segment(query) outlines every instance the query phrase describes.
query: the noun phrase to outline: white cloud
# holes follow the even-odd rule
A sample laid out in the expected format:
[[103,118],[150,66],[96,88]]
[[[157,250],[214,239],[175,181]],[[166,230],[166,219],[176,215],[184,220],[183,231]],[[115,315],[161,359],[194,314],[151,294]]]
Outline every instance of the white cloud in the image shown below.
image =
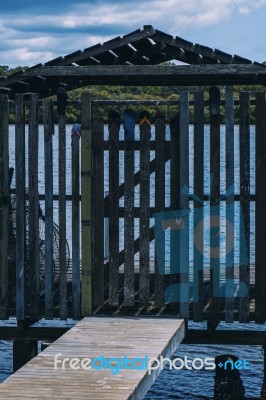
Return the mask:
[[251,11],[252,10],[248,7],[244,6],[243,7],[239,7],[239,13],[244,15],[248,15]]
[[10,60],[10,63],[3,63],[10,66],[27,65],[38,63],[42,60],[47,60],[47,61],[53,57],[53,53],[46,51],[31,51],[29,48],[25,47],[21,47],[19,48],[15,48],[11,50],[1,52],[1,58]]
[[[85,48],[91,45],[111,39],[114,35],[110,34],[109,28],[113,27],[115,32],[121,35],[125,34],[146,24],[151,24],[155,27],[173,35],[186,37],[188,32],[208,29],[243,15],[251,15],[256,10],[266,6],[266,0],[149,0],[138,2],[128,1],[111,4],[107,0],[94,4],[77,3],[71,12],[58,14],[44,15],[34,15],[24,14],[1,17],[0,22],[0,33],[2,41],[1,63],[17,65],[23,61],[31,65],[38,62],[44,62],[60,55],[64,55],[76,50]],[[73,31],[73,35],[64,33],[64,28]],[[78,32],[81,27],[84,32]]]
[[[49,45],[51,42],[51,38],[48,36],[40,36],[42,37],[27,38],[26,42],[29,47],[34,48],[38,48],[49,46]],[[25,45],[25,39],[14,39],[9,41],[9,45],[11,45],[18,48]]]

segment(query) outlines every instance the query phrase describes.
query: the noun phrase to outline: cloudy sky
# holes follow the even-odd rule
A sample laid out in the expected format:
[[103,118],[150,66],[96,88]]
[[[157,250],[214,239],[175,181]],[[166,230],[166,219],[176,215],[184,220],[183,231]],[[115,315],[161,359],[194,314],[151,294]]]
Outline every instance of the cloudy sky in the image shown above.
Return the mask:
[[156,28],[172,35],[179,36],[190,41],[242,56],[258,62],[266,61],[266,0],[116,0],[112,1],[104,0],[2,0],[0,7],[0,65],[7,65],[13,67],[20,65],[31,66],[40,62],[45,62],[51,59],[110,39],[117,36],[126,34],[145,25],[152,25]]

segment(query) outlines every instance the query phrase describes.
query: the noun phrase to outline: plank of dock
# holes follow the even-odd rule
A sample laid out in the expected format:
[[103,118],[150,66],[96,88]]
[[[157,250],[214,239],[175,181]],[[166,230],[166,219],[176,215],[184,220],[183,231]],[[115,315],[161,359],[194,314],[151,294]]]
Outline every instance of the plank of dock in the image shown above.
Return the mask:
[[86,317],[42,352],[0,385],[0,398],[15,399],[45,399],[49,398],[64,399],[121,400],[129,399],[133,400],[142,399],[160,372],[160,370],[154,370],[150,376],[147,370],[131,370],[123,369],[113,375],[111,370],[106,369],[98,370],[72,370],[67,363],[65,369],[54,369],[54,356],[61,352],[60,360],[66,357],[72,358],[76,357],[80,359],[103,356],[109,359],[113,357],[120,358],[125,356],[129,359],[137,358],[170,357],[185,336],[185,321],[180,319],[142,318],[126,318]]

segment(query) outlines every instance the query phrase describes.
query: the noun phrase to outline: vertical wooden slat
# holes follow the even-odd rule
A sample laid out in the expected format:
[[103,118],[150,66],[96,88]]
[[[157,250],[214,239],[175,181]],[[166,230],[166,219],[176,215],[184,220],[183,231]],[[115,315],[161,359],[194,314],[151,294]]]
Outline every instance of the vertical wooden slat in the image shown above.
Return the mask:
[[124,165],[124,234],[124,302],[125,306],[134,306],[135,299],[134,298],[134,147],[134,138],[131,138],[131,140],[127,140],[127,136],[125,133]]
[[15,135],[15,142],[16,150],[15,148],[16,164],[16,315],[18,320],[25,320],[25,239],[26,241],[25,234],[25,136],[24,119],[23,98],[23,94],[17,94],[15,98],[16,116]]
[[102,306],[104,303],[104,126],[103,121],[97,120],[93,120],[92,127],[93,149],[93,188],[94,210],[93,214],[94,218],[94,223],[93,227],[94,237],[93,244],[94,242],[93,289],[93,306]]
[[60,280],[60,319],[67,319],[67,292],[66,269],[66,137],[65,114],[63,109],[61,114],[59,114],[58,125],[58,147],[59,151],[58,158],[58,179],[59,201],[58,205],[59,209],[59,258]]
[[[240,298],[239,307],[239,322],[249,322],[249,294],[250,272],[250,129],[249,106],[249,92],[240,92],[240,122],[239,126],[240,144],[240,226],[240,246],[239,251],[240,255],[239,270],[239,294]],[[265,143],[262,141],[260,145],[264,145],[264,152],[265,150]],[[256,234],[256,242],[258,238]],[[264,198],[264,205],[265,203],[265,196]],[[263,224],[263,231],[265,227]],[[266,176],[266,175],[265,174],[263,180]]]
[[220,243],[219,239],[220,227],[220,161],[220,90],[216,87],[211,87],[210,90],[210,177],[211,183],[210,187],[211,191],[210,196],[210,297],[210,318],[208,321],[208,329],[215,329],[219,321],[219,307],[220,285]]
[[199,322],[203,320],[203,271],[204,239],[203,241],[204,233],[203,225],[204,217],[203,209],[204,211],[204,166],[204,92],[196,92],[194,96],[194,192],[195,196],[194,201],[194,227],[193,231],[194,239],[194,255],[193,284],[193,320]]
[[9,189],[9,159],[8,136],[8,117],[9,113],[8,100],[8,96],[4,95],[0,95],[0,319],[4,319],[8,318],[7,312],[8,298],[8,243],[9,225],[8,221],[9,211],[8,193]]
[[119,114],[114,111],[110,111],[108,116],[109,126],[109,248],[110,252],[109,257],[109,303],[111,306],[118,305],[119,301],[119,141],[120,119]]
[[182,236],[180,250],[180,289],[182,293],[180,304],[180,318],[189,318],[189,197],[187,191],[189,187],[189,92],[181,92],[180,95],[180,209],[184,219],[185,228],[179,231],[181,236]]
[[[155,126],[155,213],[161,213],[165,211],[165,132],[166,134],[165,115],[163,114],[158,114],[154,116],[156,117]],[[165,265],[158,266],[157,257],[155,257],[155,289],[154,300],[155,306],[162,306],[164,303],[164,283]],[[165,235],[163,232],[163,239],[160,243],[156,243],[157,248],[154,252],[159,251],[163,261],[165,258]]]
[[225,322],[234,322],[234,111],[233,86],[227,86],[225,94],[225,107],[226,151],[226,264],[225,279],[226,277],[225,286]]
[[82,264],[81,307],[81,312],[82,316],[88,316],[92,315],[93,308],[92,303],[92,155],[91,132],[91,97],[90,93],[82,93],[81,136],[81,206],[82,240]]
[[255,312],[255,319],[256,323],[265,323],[266,301],[266,292],[265,288],[266,276],[265,262],[266,258],[265,233],[266,221],[266,209],[265,205],[266,193],[266,119],[266,109],[265,92],[258,92],[256,95],[256,107],[255,111],[256,125],[255,133],[256,137],[256,195],[255,218],[255,236],[256,240],[255,245],[255,291],[256,295]]
[[44,142],[45,188],[45,316],[48,320],[53,318],[53,264],[54,266],[53,257],[53,136],[54,132],[53,109],[52,101],[50,99],[46,100],[43,100],[43,113],[44,135]]
[[40,315],[39,304],[40,297],[39,284],[39,266],[40,262],[39,255],[39,204],[38,181],[38,144],[39,140],[38,123],[38,95],[35,94],[30,95],[29,110],[29,129],[28,152],[29,155],[28,160],[28,181],[29,203],[29,267],[30,292],[29,295],[29,315],[31,320],[38,320]]
[[[179,114],[175,114],[170,121],[170,200],[171,218],[178,218],[180,214],[180,129]],[[169,297],[164,299],[171,302],[171,308],[175,309],[179,307],[180,294],[180,290],[178,289],[180,281],[180,231],[177,229],[170,229],[170,286],[165,293],[166,295],[167,291]]]
[[80,319],[80,202],[79,198],[80,192],[80,156],[79,152],[80,148],[80,139],[79,132],[75,131],[72,134],[72,287],[73,309],[73,319]]
[[139,282],[139,300],[141,306],[147,306],[149,302],[149,239],[150,235],[149,231],[150,219],[150,174],[149,170],[150,160],[150,141],[151,127],[148,114],[145,111],[139,114],[140,134],[140,219],[139,223],[140,229],[140,235],[139,233],[140,240],[139,255],[140,259]]

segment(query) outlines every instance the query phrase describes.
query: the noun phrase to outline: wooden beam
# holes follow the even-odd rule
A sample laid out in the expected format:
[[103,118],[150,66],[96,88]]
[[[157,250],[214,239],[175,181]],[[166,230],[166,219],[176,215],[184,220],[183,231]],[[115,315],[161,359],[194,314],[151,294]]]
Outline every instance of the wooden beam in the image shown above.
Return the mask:
[[[30,69],[10,77],[3,82],[2,86],[7,87],[19,80],[28,81],[37,76],[41,76],[47,78],[46,82],[39,91],[47,90],[47,88],[53,89],[61,79],[67,80],[68,84],[82,80],[84,84],[134,85],[157,85],[161,86],[176,85],[193,85],[227,84],[231,83],[236,84],[266,84],[266,69],[264,66],[255,64],[206,64],[204,65],[179,65],[171,66],[123,65],[101,66],[97,65],[89,66],[46,66]],[[33,90],[36,84],[33,84],[22,90],[29,91]]]
[[253,77],[257,74],[266,75],[266,67],[262,65],[252,64],[228,64],[212,65],[192,65],[156,66],[124,65],[117,65],[111,66],[107,65],[85,66],[63,66],[59,65],[55,66],[44,66],[30,69],[17,74],[13,77],[8,78],[2,83],[11,82],[16,82],[22,79],[39,76],[45,77],[70,76],[105,76],[109,75],[116,76],[130,76],[139,75],[148,76],[152,75],[159,76],[172,76],[181,75],[188,76],[192,75],[196,76],[205,75],[227,75],[229,74],[251,76]]
[[52,327],[54,328],[48,327],[30,327],[22,330],[17,327],[5,326],[0,326],[0,340],[39,340],[37,341],[46,340],[55,340],[61,336],[69,330],[72,326],[66,327]]
[[185,338],[182,342],[182,344],[193,344],[216,345],[224,345],[228,344],[233,345],[265,345],[266,341],[266,332],[261,331],[257,331],[249,329],[248,331],[232,330],[218,330],[211,332],[211,333],[205,330],[190,329],[187,330]]

